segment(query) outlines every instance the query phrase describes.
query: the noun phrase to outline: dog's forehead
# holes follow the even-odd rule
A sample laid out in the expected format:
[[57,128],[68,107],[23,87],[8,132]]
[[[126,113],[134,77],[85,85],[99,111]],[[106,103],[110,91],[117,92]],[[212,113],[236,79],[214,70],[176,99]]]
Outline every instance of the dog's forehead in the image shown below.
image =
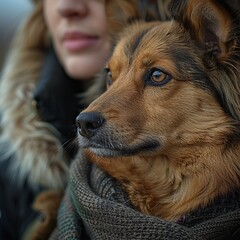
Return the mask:
[[134,69],[135,72],[142,72],[144,75],[144,71],[155,67],[159,67],[165,70],[174,78],[178,80],[190,81],[205,89],[209,90],[215,94],[216,91],[209,79],[207,75],[201,55],[195,43],[191,38],[189,33],[185,31],[183,27],[176,22],[172,21],[167,22],[147,23],[143,23],[139,25],[134,25],[126,30],[116,47],[108,65],[116,78],[123,73],[123,75],[130,69]]
[[[178,64],[186,64],[191,63],[191,67],[195,57],[194,54],[190,54],[190,50],[186,44],[186,33],[178,24],[168,21],[170,22],[160,22],[136,24],[125,30],[123,35],[116,47],[112,57],[108,63],[112,71],[121,71],[122,67],[139,66],[137,67],[144,68],[158,67],[166,68],[172,74],[178,74],[178,68],[183,69],[183,66],[179,67]],[[183,76],[181,72],[181,77]]]
[[158,23],[158,25],[152,25],[148,26],[144,29],[135,32],[126,39],[125,46],[125,54],[130,60],[131,56],[133,56],[137,54],[139,54],[146,51],[153,53],[155,49],[158,53],[165,51],[166,51],[167,48],[166,41],[169,40],[169,23]]
[[120,41],[119,41],[109,62],[110,69],[117,75],[120,72],[127,67],[135,66],[142,68],[161,67],[167,71],[173,76],[178,79],[192,80],[194,75],[200,78],[204,77],[202,61],[200,55],[190,38],[189,34],[177,23],[173,21],[165,22],[145,23],[138,25],[134,25],[126,30]]
[[125,55],[125,59],[127,59],[130,65],[134,57],[138,56],[145,53],[154,54],[154,50],[159,53],[163,53],[167,51],[167,40],[169,37],[169,28],[170,22],[159,22],[157,23],[149,23],[140,25],[136,25],[131,27],[126,31],[124,36],[118,47],[118,51]]

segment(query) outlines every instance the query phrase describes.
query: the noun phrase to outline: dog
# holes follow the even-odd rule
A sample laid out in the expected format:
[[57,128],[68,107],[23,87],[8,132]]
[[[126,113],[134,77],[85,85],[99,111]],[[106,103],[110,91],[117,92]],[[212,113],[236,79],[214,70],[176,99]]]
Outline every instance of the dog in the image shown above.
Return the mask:
[[106,67],[107,77],[107,90],[78,115],[76,122],[78,129],[78,142],[90,160],[98,165],[110,175],[121,183],[128,194],[133,205],[141,212],[172,221],[176,221],[186,214],[205,207],[216,199],[238,189],[240,185],[240,129],[239,125],[240,115],[240,53],[239,49],[240,39],[240,33],[238,13],[233,6],[226,1],[202,0],[175,0],[170,3],[169,8],[172,20],[163,22],[137,22],[125,28]]

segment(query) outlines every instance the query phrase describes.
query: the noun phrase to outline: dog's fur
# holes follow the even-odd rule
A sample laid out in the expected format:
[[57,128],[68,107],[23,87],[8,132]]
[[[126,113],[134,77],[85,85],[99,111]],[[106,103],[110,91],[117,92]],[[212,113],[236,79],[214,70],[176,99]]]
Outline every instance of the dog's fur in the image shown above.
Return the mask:
[[175,221],[188,212],[193,211],[210,203],[215,199],[237,189],[240,184],[240,137],[239,133],[240,105],[240,91],[239,75],[240,67],[239,36],[240,32],[238,15],[227,2],[211,0],[186,0],[178,1],[174,0],[170,5],[170,10],[173,20],[168,22],[136,23],[125,30],[107,66],[108,76],[108,90],[78,116],[77,121],[79,128],[79,143],[85,150],[89,158],[122,183],[126,190],[133,204],[142,212]]

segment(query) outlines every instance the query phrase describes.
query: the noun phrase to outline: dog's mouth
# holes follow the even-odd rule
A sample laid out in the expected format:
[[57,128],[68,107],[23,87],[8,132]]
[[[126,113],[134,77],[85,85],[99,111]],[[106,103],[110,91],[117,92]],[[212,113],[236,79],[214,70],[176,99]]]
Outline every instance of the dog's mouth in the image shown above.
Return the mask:
[[145,153],[144,154],[153,152],[157,150],[160,146],[159,142],[155,140],[151,140],[143,141],[140,143],[132,145],[127,145],[115,142],[101,141],[92,141],[85,138],[79,135],[78,138],[79,143],[82,148],[88,149],[95,154],[99,156],[106,157],[107,157],[130,156],[138,154]]
[[[83,112],[77,117],[76,121],[78,128],[78,138],[79,146],[89,150],[95,154],[99,156],[107,157],[128,156],[139,154],[148,154],[153,152],[160,147],[160,142],[155,138],[146,132],[142,133],[139,130],[136,135],[134,129],[128,128],[124,130],[121,127],[109,124],[102,114],[99,112]],[[119,127],[122,131],[118,131]]]

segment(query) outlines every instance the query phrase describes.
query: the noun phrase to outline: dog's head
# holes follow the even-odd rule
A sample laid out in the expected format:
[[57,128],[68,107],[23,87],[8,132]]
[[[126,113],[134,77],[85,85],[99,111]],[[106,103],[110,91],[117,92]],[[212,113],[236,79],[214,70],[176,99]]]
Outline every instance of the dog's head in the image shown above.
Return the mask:
[[81,146],[88,148],[97,155],[110,156],[141,154],[156,154],[168,150],[173,146],[177,147],[187,145],[216,143],[225,141],[226,134],[233,131],[235,122],[240,118],[239,101],[240,86],[238,76],[240,68],[239,63],[239,30],[237,13],[231,10],[233,7],[221,1],[210,0],[206,1],[191,0],[179,1],[174,0],[170,6],[170,11],[173,17],[172,21],[165,22],[137,23],[127,28],[122,35],[106,68],[108,74],[107,85],[109,89],[78,116],[77,121],[79,128],[79,142]]

